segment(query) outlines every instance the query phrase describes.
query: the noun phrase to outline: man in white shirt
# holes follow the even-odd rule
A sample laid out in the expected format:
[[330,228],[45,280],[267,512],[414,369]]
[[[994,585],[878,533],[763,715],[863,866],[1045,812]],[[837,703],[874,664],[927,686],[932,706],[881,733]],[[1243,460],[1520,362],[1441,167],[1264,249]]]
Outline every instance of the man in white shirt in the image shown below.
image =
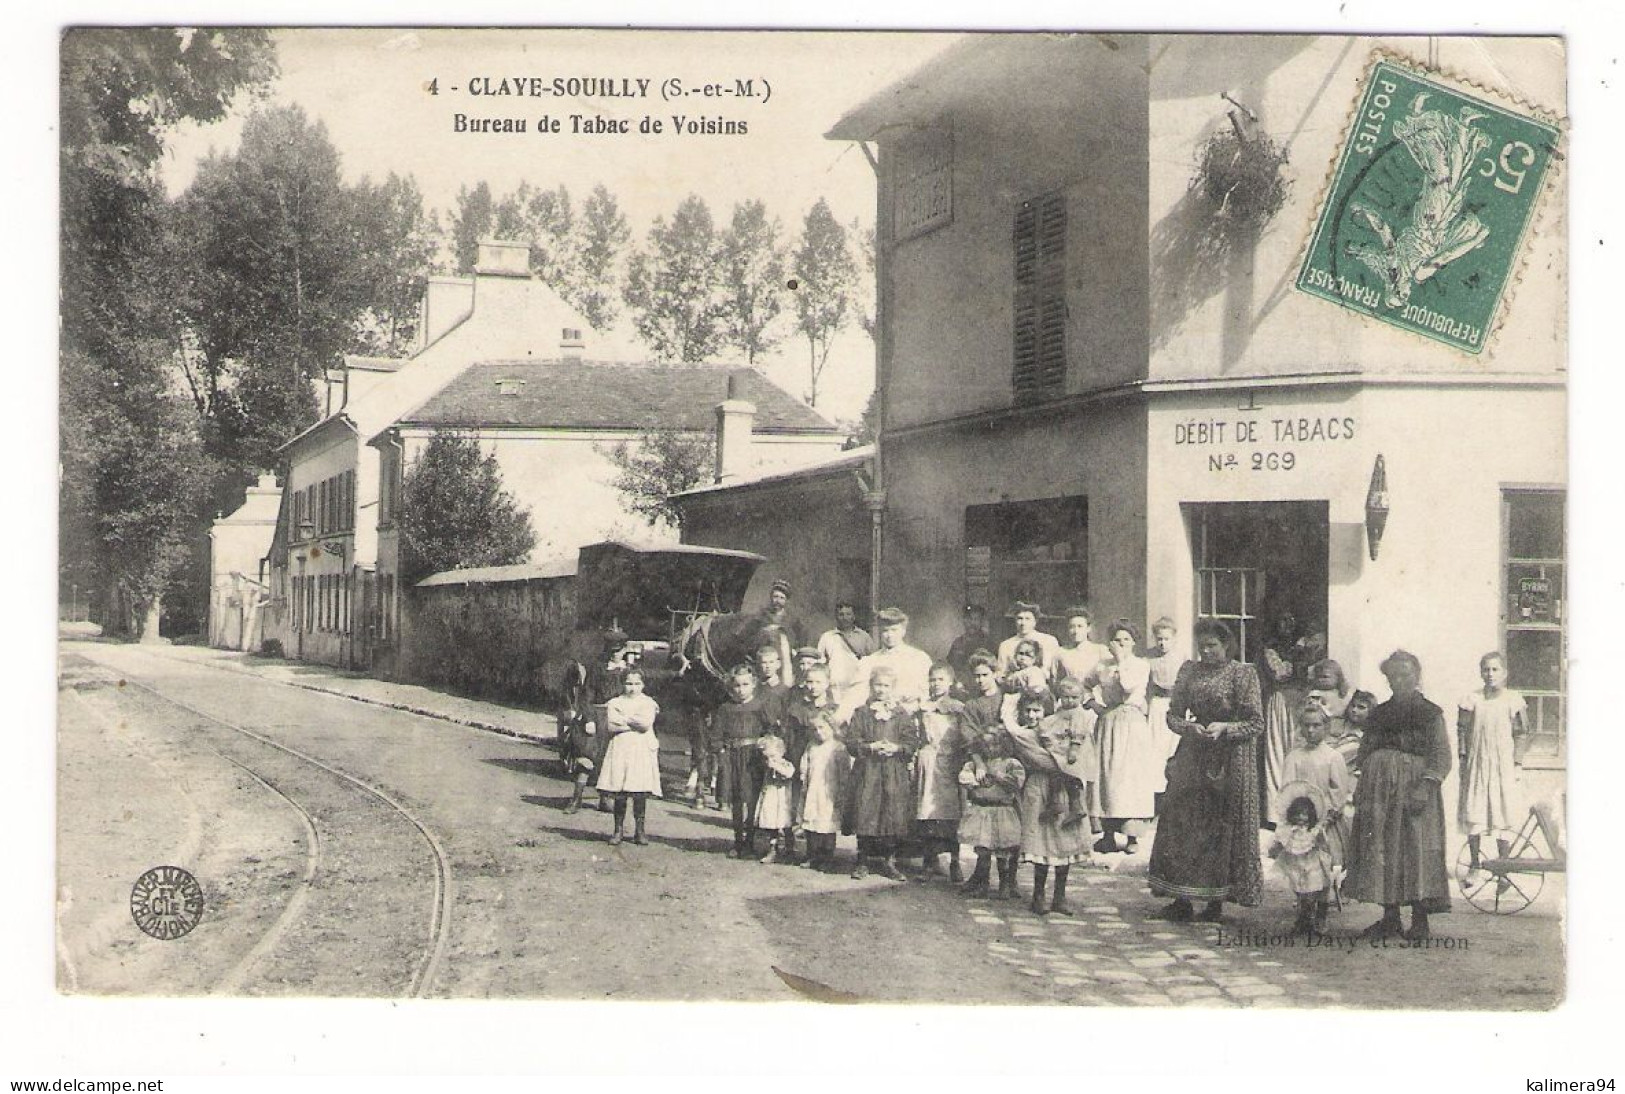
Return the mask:
[[868,681],[875,667],[885,665],[895,670],[897,679],[895,697],[905,709],[916,710],[928,693],[927,683],[933,659],[926,652],[905,642],[909,617],[898,608],[886,608],[876,615],[880,648],[859,661],[857,667],[858,680],[842,707],[843,715],[847,715],[869,699]]
[[1038,631],[1037,627],[1041,609],[1037,603],[1016,602],[1012,609],[1016,630],[1015,635],[1001,642],[998,649],[999,672],[1007,675],[1014,667],[1014,656],[1016,647],[1021,641],[1030,640],[1038,644],[1040,652],[1039,665],[1053,676],[1060,646],[1058,640],[1052,635]]
[[836,604],[836,627],[827,631],[820,637],[817,649],[828,668],[833,696],[837,704],[844,704],[849,694],[859,681],[858,666],[861,661],[875,652],[875,642],[868,633],[857,626],[855,605],[848,602]]

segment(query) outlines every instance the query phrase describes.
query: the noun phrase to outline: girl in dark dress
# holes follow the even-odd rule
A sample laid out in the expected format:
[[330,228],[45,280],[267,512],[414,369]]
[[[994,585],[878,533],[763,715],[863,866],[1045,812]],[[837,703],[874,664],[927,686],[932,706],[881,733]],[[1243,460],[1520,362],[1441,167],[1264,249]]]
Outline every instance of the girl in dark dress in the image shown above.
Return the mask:
[[[1230,659],[1234,641],[1228,626],[1207,619],[1194,628],[1198,659],[1181,666],[1169,699],[1168,726],[1181,739],[1170,765],[1167,789],[1150,859],[1149,882],[1154,892],[1174,898],[1158,917],[1176,921],[1218,922],[1225,900],[1254,907],[1262,897],[1262,873],[1258,846],[1259,808],[1257,744],[1264,727],[1258,675],[1251,665]],[[1193,914],[1193,899],[1206,901],[1201,915]]]
[[867,858],[881,858],[879,873],[894,881],[907,880],[896,864],[897,842],[910,834],[914,815],[914,799],[910,765],[913,756],[923,742],[914,718],[893,697],[898,675],[890,666],[876,666],[869,677],[870,700],[853,713],[845,736],[848,749],[855,759],[853,774],[853,826],[859,842],[859,857],[852,876],[859,879],[868,876]]
[[[1355,793],[1354,837],[1343,892],[1354,899],[1383,905],[1383,916],[1365,931],[1365,937],[1381,939],[1401,935],[1415,942],[1430,937],[1428,913],[1449,911],[1449,879],[1445,857],[1445,826],[1441,784],[1452,768],[1452,755],[1442,709],[1420,694],[1421,664],[1414,655],[1398,649],[1380,665],[1393,696],[1373,710],[1354,763],[1360,774]],[[1413,912],[1410,930],[1402,930],[1399,905],[1409,903]]]

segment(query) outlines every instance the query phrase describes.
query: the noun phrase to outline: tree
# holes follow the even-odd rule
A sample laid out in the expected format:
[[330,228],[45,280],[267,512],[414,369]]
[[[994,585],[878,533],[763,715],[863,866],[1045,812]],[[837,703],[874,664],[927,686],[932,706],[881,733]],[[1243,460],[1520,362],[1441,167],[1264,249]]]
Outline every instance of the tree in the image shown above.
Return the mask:
[[344,186],[338,154],[321,123],[312,122],[297,105],[256,112],[248,117],[239,149],[205,159],[194,182],[177,204],[177,268],[186,271],[179,305],[188,337],[197,344],[196,373],[188,372],[205,421],[203,438],[224,475],[214,488],[219,508],[231,507],[257,471],[276,464],[276,448],[316,420],[317,404],[309,389],[350,352],[400,352],[408,348],[416,323],[416,303],[426,279],[430,243],[415,182],[394,176],[380,185]]
[[758,199],[735,205],[730,226],[722,233],[718,248],[722,285],[722,316],[728,342],[743,353],[751,365],[783,341],[776,322],[782,310],[786,257],[778,242],[779,223],[767,215],[765,204]]
[[366,244],[357,257],[357,271],[367,303],[357,335],[358,348],[370,354],[394,357],[406,356],[414,346],[420,311],[435,250],[435,225],[425,213],[420,190],[412,176],[400,177],[392,171],[380,186],[365,179],[350,192],[351,219],[356,236]]
[[403,579],[408,586],[435,572],[466,567],[510,565],[524,561],[536,540],[529,513],[504,489],[500,467],[494,454],[483,454],[478,437],[449,430],[437,430],[420,456],[408,468],[403,482],[400,527]]
[[[579,279],[576,228],[576,219],[570,194],[564,185],[549,190],[534,190],[525,195],[522,205],[524,216],[521,238],[529,241],[531,271],[568,300]],[[527,189],[522,183],[521,192]]]
[[111,633],[156,634],[161,605],[197,520],[201,453],[195,422],[172,383],[176,346],[174,265],[167,252],[163,197],[156,170],[168,128],[183,120],[218,121],[240,92],[260,92],[276,72],[275,52],[265,30],[84,28],[70,30],[62,37],[60,98],[61,264],[61,472],[59,497],[63,575],[103,597],[103,626]]
[[478,257],[478,241],[492,237],[496,203],[488,184],[482,180],[472,190],[460,186],[450,224],[451,249],[455,258],[455,272],[462,277],[472,273]]
[[714,461],[713,440],[709,435],[670,428],[658,428],[645,431],[635,445],[624,441],[605,450],[605,454],[618,469],[612,485],[624,498],[628,507],[652,526],[681,530],[681,511],[670,499],[676,494],[699,485],[710,477]]
[[809,351],[809,404],[817,406],[819,384],[825,368],[833,339],[849,322],[856,276],[856,268],[848,246],[845,230],[834,217],[826,201],[821,198],[806,215],[802,236],[793,261],[796,292],[797,329],[807,339]]
[[635,330],[656,356],[665,361],[700,362],[716,354],[724,345],[723,311],[719,296],[716,238],[710,211],[702,199],[692,194],[679,205],[669,224],[658,216],[649,231],[647,249],[637,252],[631,260],[624,296],[632,311]]
[[863,330],[873,341],[876,337],[876,324],[877,320],[875,304],[877,263],[876,258],[877,235],[874,225],[864,227],[856,218],[848,228],[856,244],[861,261],[864,280],[861,290],[854,293],[854,300],[859,310],[858,321]]
[[629,226],[612,193],[599,183],[584,202],[578,226],[577,253],[578,283],[569,299],[596,330],[606,330],[613,326],[619,312],[617,298],[623,257],[631,238]]

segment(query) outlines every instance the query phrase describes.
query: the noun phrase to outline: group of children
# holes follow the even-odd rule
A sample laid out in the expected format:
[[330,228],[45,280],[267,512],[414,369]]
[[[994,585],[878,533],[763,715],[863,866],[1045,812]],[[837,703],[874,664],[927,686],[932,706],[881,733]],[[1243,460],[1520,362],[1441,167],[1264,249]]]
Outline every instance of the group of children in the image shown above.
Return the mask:
[[[931,666],[924,699],[899,696],[896,669],[880,664],[868,675],[866,702],[848,711],[832,695],[829,670],[816,650],[798,650],[793,686],[771,644],[727,673],[727,698],[709,718],[717,784],[711,807],[730,809],[734,841],[729,856],[831,871],[839,834],[856,835],[859,855],[850,876],[906,879],[897,861],[903,852],[919,856],[922,881],[934,874],[963,885],[967,896],[1014,897],[1017,863],[1023,852],[1023,789],[1030,775],[1016,744],[1023,734],[1049,756],[1037,820],[1065,843],[1069,832],[1088,833],[1098,769],[1089,689],[1076,678],[1051,679],[1033,643],[1018,643],[1006,673],[986,650],[971,656],[963,689],[947,662]],[[1269,854],[1298,899],[1294,933],[1323,930],[1351,842],[1354,762],[1363,728],[1377,706],[1374,695],[1348,689],[1339,672],[1323,674],[1294,713],[1295,742],[1286,759]],[[1479,865],[1481,836],[1517,825],[1516,742],[1528,732],[1523,699],[1506,685],[1506,659],[1494,652],[1480,660],[1482,686],[1458,706],[1458,748],[1461,765],[1460,824],[1468,834],[1473,869]],[[622,693],[604,705],[607,740],[597,778],[600,799],[613,803],[613,844],[623,843],[629,806],[635,844],[646,844],[646,799],[661,794],[655,701],[644,693],[644,675],[634,666],[621,677]],[[977,862],[967,882],[958,855],[965,842],[974,848]],[[707,787],[691,782],[691,804],[697,805]],[[1062,889],[1052,910],[1066,911]],[[1000,887],[990,889],[996,863]]]
[[[1344,871],[1351,840],[1354,776],[1351,771],[1363,729],[1376,706],[1375,697],[1361,690],[1349,694],[1335,748],[1326,738],[1335,720],[1325,690],[1312,690],[1295,716],[1297,740],[1287,756],[1275,813],[1283,819],[1274,831],[1269,854],[1297,896],[1298,910],[1292,933],[1317,933],[1325,929],[1329,903]],[[1526,704],[1520,693],[1508,687],[1505,655],[1497,651],[1485,654],[1478,664],[1483,685],[1458,703],[1457,752],[1460,765],[1458,823],[1467,836],[1470,870],[1481,870],[1483,834],[1497,833],[1497,851],[1503,857],[1510,851],[1506,833],[1523,822],[1523,808],[1516,771],[1520,745],[1528,734]]]

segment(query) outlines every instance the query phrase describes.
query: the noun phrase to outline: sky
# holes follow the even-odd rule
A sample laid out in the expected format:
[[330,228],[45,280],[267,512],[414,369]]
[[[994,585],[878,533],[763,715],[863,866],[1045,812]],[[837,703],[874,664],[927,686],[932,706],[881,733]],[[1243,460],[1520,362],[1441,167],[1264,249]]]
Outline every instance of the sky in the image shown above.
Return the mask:
[[[327,127],[349,181],[407,173],[417,180],[429,208],[451,210],[459,189],[485,180],[499,196],[526,180],[534,187],[566,186],[577,203],[600,181],[616,194],[640,245],[654,217],[669,214],[690,193],[701,195],[722,225],[735,203],[760,197],[792,240],[807,210],[822,196],[842,223],[873,226],[875,175],[859,146],[823,138],[843,113],[900,79],[959,37],[952,34],[475,30],[358,28],[274,31],[281,72],[268,101],[297,104]],[[858,417],[873,386],[873,344],[856,324],[836,341],[820,390],[819,408],[839,421]],[[188,125],[171,132],[162,172],[172,195],[186,189],[207,152],[235,149],[252,102],[239,100],[229,118],[210,126]],[[538,78],[550,88],[555,80],[603,80],[619,91],[626,81],[648,80],[646,97],[475,96],[471,90]],[[807,347],[798,336],[763,363],[771,378],[800,398],[807,389]],[[673,133],[672,114],[744,122],[745,135],[690,135]],[[474,118],[524,118],[528,133],[456,133],[458,113]],[[629,123],[630,134],[572,133],[572,114]],[[617,357],[640,352],[629,329],[601,342],[599,352]],[[708,97],[706,86],[733,87],[749,79],[757,98]],[[701,91],[667,102],[661,94],[669,79]],[[559,121],[562,133],[538,133],[536,122],[545,115]],[[664,133],[638,132],[646,115],[662,122]]]

